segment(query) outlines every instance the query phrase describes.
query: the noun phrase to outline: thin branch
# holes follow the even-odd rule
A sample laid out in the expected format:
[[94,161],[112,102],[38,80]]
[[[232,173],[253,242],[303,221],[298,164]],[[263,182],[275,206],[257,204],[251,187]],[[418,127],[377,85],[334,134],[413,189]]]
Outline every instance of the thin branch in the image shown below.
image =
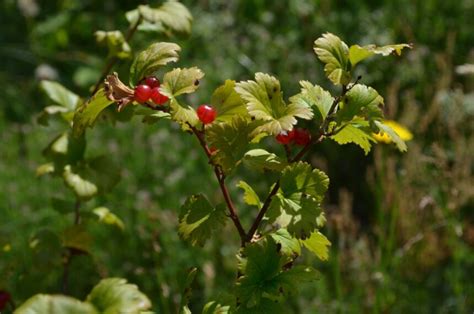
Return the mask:
[[[119,57],[113,56],[105,66],[100,77],[96,83],[92,92],[93,96],[99,89],[107,75],[109,74],[115,64],[119,61]],[[137,20],[136,22],[128,31],[125,38],[125,41],[128,42],[131,40],[142,20],[142,19],[141,15]]]
[[[76,253],[73,249],[69,248],[66,256],[63,269],[62,286],[62,293],[64,294],[68,294],[69,288],[69,271],[70,265],[74,256]],[[76,226],[80,224],[80,210],[81,202],[77,199],[74,206],[74,225]]]
[[241,239],[241,246],[243,247],[245,244],[246,234],[243,228],[237,213],[234,203],[233,203],[229,192],[227,187],[225,183],[225,175],[221,168],[217,165],[213,163],[212,158],[212,154],[207,145],[205,141],[203,131],[198,130],[194,127],[188,124],[194,134],[197,138],[201,146],[205,152],[208,158],[210,164],[213,166],[215,175],[217,179],[223,196],[229,211],[228,216],[233,222],[238,232]]

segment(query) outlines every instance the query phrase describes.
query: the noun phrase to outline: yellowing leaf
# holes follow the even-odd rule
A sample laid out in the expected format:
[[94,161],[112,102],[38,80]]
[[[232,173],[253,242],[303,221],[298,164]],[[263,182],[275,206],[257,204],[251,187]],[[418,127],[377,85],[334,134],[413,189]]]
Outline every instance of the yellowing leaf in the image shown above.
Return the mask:
[[329,247],[331,244],[329,240],[322,234],[318,231],[314,231],[308,239],[304,240],[300,240],[300,241],[305,247],[319,258],[324,261],[328,260],[329,256]]
[[318,57],[325,65],[324,70],[328,78],[336,85],[347,85],[351,79],[351,75],[349,67],[349,57],[348,59],[349,51],[348,46],[338,37],[330,33],[325,33],[314,42],[314,50]]
[[204,77],[204,73],[200,69],[196,67],[190,68],[177,68],[165,74],[163,79],[163,83],[160,88],[161,93],[171,98],[182,94],[186,94],[194,92],[198,88],[199,84],[199,80]]
[[404,48],[412,48],[412,45],[408,44],[395,44],[389,45],[379,47],[375,45],[368,45],[362,47],[358,45],[352,45],[349,50],[349,58],[352,65],[355,66],[359,62],[375,54],[379,54],[383,56],[387,56],[391,54],[395,54],[400,56]]
[[283,131],[291,130],[297,122],[296,118],[311,119],[313,114],[310,108],[304,104],[298,103],[293,103],[287,106],[283,99],[282,93],[279,81],[275,77],[262,73],[255,73],[255,81],[250,81],[238,82],[235,89],[245,102],[249,113],[253,118],[266,122],[256,129],[254,133],[267,133],[270,135],[276,135]]

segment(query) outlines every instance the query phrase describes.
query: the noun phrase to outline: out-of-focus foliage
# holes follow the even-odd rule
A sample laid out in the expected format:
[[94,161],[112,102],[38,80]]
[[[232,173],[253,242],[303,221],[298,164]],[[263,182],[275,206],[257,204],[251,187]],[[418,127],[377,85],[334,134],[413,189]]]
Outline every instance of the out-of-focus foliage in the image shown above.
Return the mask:
[[[338,34],[345,42],[383,45],[395,42],[413,42],[414,48],[396,66],[376,55],[357,66],[356,73],[362,76],[361,82],[375,87],[384,98],[387,118],[398,120],[414,134],[406,155],[397,157],[390,146],[376,148],[367,162],[360,151],[351,144],[341,148],[327,143],[312,154],[311,162],[326,171],[331,179],[327,228],[332,244],[327,265],[313,262],[321,272],[321,279],[311,286],[305,285],[291,306],[294,312],[363,312],[374,308],[381,312],[426,313],[472,312],[474,305],[474,285],[468,278],[474,270],[473,151],[474,77],[460,65],[474,64],[474,4],[471,0],[448,1],[435,0],[333,1],[286,0],[280,1],[244,0],[183,0],[194,16],[191,36],[178,39],[183,51],[179,66],[198,65],[206,74],[198,94],[188,98],[193,103],[210,102],[211,91],[223,84],[225,79],[250,80],[256,71],[278,75],[286,96],[298,93],[301,78],[321,83],[324,71],[311,51],[314,39],[326,32]],[[34,178],[36,166],[44,162],[39,151],[60,127],[53,122],[45,134],[33,120],[43,107],[54,105],[41,96],[38,87],[39,79],[57,80],[81,94],[86,94],[99,77],[109,52],[95,44],[94,32],[124,30],[130,25],[124,15],[137,4],[117,1],[63,1],[5,0],[0,3],[0,55],[4,61],[0,67],[0,82],[3,92],[0,101],[0,289],[9,290],[18,304],[37,292],[56,293],[59,289],[62,239],[53,235],[66,229],[72,218],[55,212],[62,206],[51,200],[62,188],[57,181]],[[200,269],[193,287],[190,305],[192,309],[202,309],[198,301],[216,295],[234,279],[233,263],[236,239],[220,238],[197,251],[180,240],[177,234],[180,196],[201,192],[218,195],[205,161],[199,157],[192,138],[177,142],[173,129],[161,125],[144,128],[138,121],[126,126],[118,123],[116,128],[100,127],[89,140],[91,157],[110,151],[115,162],[123,167],[122,181],[113,192],[85,210],[92,212],[98,206],[107,206],[123,220],[125,232],[111,225],[108,229],[91,224],[88,228],[95,238],[90,247],[96,257],[78,256],[70,267],[79,270],[71,275],[72,294],[81,300],[102,276],[126,277],[152,299],[157,312],[171,313],[177,311],[186,276],[185,269],[196,266]],[[140,32],[131,44],[136,51],[164,38],[149,27],[147,31]],[[249,171],[244,178],[249,182],[260,179],[260,174]],[[120,74],[128,72],[128,63],[124,62],[114,69]],[[254,208],[248,207],[241,213],[245,221]],[[253,191],[258,195],[265,192],[263,185]]]

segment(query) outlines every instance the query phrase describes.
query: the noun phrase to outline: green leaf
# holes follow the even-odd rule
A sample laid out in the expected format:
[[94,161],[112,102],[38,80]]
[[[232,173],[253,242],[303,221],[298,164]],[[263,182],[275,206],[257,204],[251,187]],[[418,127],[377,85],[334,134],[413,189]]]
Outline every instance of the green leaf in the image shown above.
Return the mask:
[[325,65],[324,70],[327,77],[336,85],[345,85],[349,84],[351,80],[351,76],[349,60],[349,50],[347,45],[338,37],[330,33],[326,33],[315,41],[314,50],[318,57]]
[[181,49],[177,44],[173,43],[164,42],[160,42],[151,45],[145,50],[139,53],[139,54],[134,60],[130,69],[130,82],[132,85],[136,84],[143,78],[150,75],[154,74],[160,67],[165,65],[171,62],[176,62],[180,56],[178,54]]
[[179,2],[175,1],[168,1],[164,3],[164,4],[157,8],[152,8],[147,5],[141,5],[138,7],[138,11],[145,21],[150,23],[163,25],[167,29],[173,32],[184,33],[190,33],[191,29],[192,15],[184,5]]
[[113,101],[108,99],[105,92],[103,88],[102,88],[97,92],[86,102],[77,109],[74,116],[73,121],[73,135],[77,137],[83,134],[87,127],[92,127],[99,115],[102,111],[113,103]]
[[178,96],[182,94],[187,94],[192,93],[198,88],[199,84],[199,80],[204,77],[204,73],[200,69],[196,67],[190,68],[177,68],[165,74],[163,79],[163,83],[160,88],[161,93],[169,97],[170,98]]
[[72,189],[78,198],[82,200],[88,200],[93,197],[98,193],[98,188],[94,183],[87,180],[82,177],[78,174],[74,172],[74,171],[70,165],[65,165],[63,173],[63,178],[67,186]]
[[281,228],[276,231],[269,234],[273,239],[276,243],[281,245],[281,251],[286,255],[290,256],[295,254],[297,255],[301,255],[301,248],[299,240],[291,236],[287,230],[283,228]]
[[309,238],[305,240],[300,240],[300,243],[303,245],[320,259],[324,261],[328,260],[329,256],[329,247],[331,244],[329,240],[322,234],[318,231],[314,232],[313,232]]
[[321,204],[328,187],[329,179],[324,172],[317,169],[312,170],[310,165],[306,163],[301,162],[287,166],[284,170],[280,182],[280,188],[278,193],[272,198],[272,202],[268,211],[267,216],[271,222],[277,219],[280,226],[286,228],[291,235],[299,239],[306,238],[318,227],[322,211]]
[[223,171],[227,173],[233,170],[241,161],[250,146],[250,143],[253,137],[252,135],[257,127],[259,126],[259,122],[253,121],[240,116],[236,116],[228,123],[221,122],[213,123],[206,128],[206,133],[208,145],[216,149],[216,151],[213,156],[213,161],[220,165],[222,167]]
[[255,73],[255,81],[246,81],[237,83],[235,89],[245,102],[249,113],[253,118],[266,122],[255,130],[256,134],[264,132],[272,135],[276,135],[283,131],[291,130],[297,122],[296,118],[311,119],[313,114],[310,108],[304,104],[294,103],[286,105],[283,99],[282,93],[279,81],[275,77],[262,73]]
[[299,162],[287,166],[283,171],[280,181],[280,187],[284,196],[290,198],[295,194],[301,193],[310,195],[321,201],[328,188],[329,183],[329,179],[325,173],[317,169],[312,169],[308,163],[303,162]]
[[[79,96],[64,87],[64,86],[57,82],[45,80],[40,81],[40,87],[51,100],[58,105],[62,106],[69,111],[73,111],[78,104],[80,100]],[[58,112],[58,109],[56,109],[54,113]]]
[[197,194],[189,197],[181,208],[179,219],[179,233],[185,240],[190,241],[192,245],[204,245],[205,241],[208,240],[213,232],[217,232],[225,223],[226,215],[224,206],[218,206],[214,208],[202,194]]
[[211,301],[206,304],[203,309],[202,314],[230,314],[231,312],[231,307],[228,305],[223,305],[216,301]]
[[352,45],[349,50],[349,58],[352,65],[354,66],[361,61],[375,54],[379,54],[383,56],[387,56],[391,54],[395,54],[400,56],[404,48],[412,48],[412,45],[408,44],[392,44],[394,45],[389,45],[378,47],[374,45],[368,45],[362,47],[358,45]]
[[74,225],[70,227],[63,231],[62,238],[63,247],[72,248],[84,252],[89,252],[92,241],[92,237],[91,236],[83,225]]
[[37,294],[29,299],[18,308],[15,311],[16,314],[100,314],[94,307],[94,306],[88,303],[80,301],[70,297],[59,295],[51,295]]
[[244,192],[244,196],[243,198],[246,204],[253,206],[258,206],[256,207],[261,208],[262,204],[257,193],[253,190],[251,186],[244,181],[240,181],[237,185],[237,187],[241,188]]
[[[343,126],[341,130],[330,138],[337,142],[338,144],[343,145],[349,143],[353,143],[361,147],[364,151],[366,155],[369,153],[372,145],[371,142],[376,142],[372,135],[372,132],[367,122],[359,120],[359,123],[354,122]],[[354,120],[357,121],[357,119]]]
[[123,221],[119,218],[107,208],[105,207],[98,207],[94,209],[93,208],[93,213],[97,215],[99,219],[99,221],[106,224],[115,226],[122,230],[126,229],[125,228]]
[[41,165],[37,167],[36,172],[36,176],[42,176],[46,174],[52,173],[56,170],[55,169],[54,163],[49,162],[51,163],[46,163]]
[[300,106],[313,107],[317,108],[323,120],[327,117],[329,111],[334,101],[334,99],[329,92],[317,85],[313,85],[307,81],[300,81],[301,89],[300,93],[290,98],[290,103],[296,104]]
[[336,117],[338,121],[350,121],[356,116],[363,117],[369,121],[376,119],[380,119],[384,116],[381,108],[384,102],[383,98],[378,93],[375,89],[361,84],[357,84],[351,88],[349,92],[347,92],[344,103],[340,103],[340,110],[337,112]]
[[400,151],[402,152],[406,152],[407,150],[407,146],[406,144],[394,130],[388,125],[380,121],[375,121],[375,125],[380,129],[380,131],[388,135],[395,144]]
[[75,164],[80,161],[84,158],[85,148],[85,140],[84,136],[74,137],[73,138],[69,132],[64,132],[56,137],[43,151],[43,155],[50,160],[53,161],[53,170],[58,171],[58,174],[62,174],[62,171],[65,164]]
[[151,306],[151,303],[147,296],[140,292],[137,286],[129,283],[124,279],[118,278],[108,278],[102,280],[95,286],[87,297],[87,301],[95,306],[99,312],[104,314],[127,313],[140,313],[140,311],[148,310]]
[[216,109],[217,113],[216,121],[229,122],[232,120],[235,115],[246,116],[248,115],[246,107],[242,99],[239,94],[235,90],[235,81],[231,80],[226,80],[224,84],[215,90],[211,98],[211,105]]
[[181,124],[184,129],[188,128],[188,124],[195,127],[199,122],[199,119],[196,112],[193,107],[189,106],[184,106],[179,103],[176,99],[172,98],[170,101],[171,117],[173,120]]
[[253,149],[245,153],[244,158],[244,163],[251,168],[259,171],[270,170],[277,171],[281,171],[287,164],[287,162],[283,160],[275,154],[267,151],[263,149]]
[[97,31],[94,33],[96,40],[99,44],[107,45],[109,52],[108,57],[116,57],[120,59],[126,59],[131,57],[132,53],[129,44],[125,40],[125,36],[124,38],[123,33],[117,30],[115,31]]

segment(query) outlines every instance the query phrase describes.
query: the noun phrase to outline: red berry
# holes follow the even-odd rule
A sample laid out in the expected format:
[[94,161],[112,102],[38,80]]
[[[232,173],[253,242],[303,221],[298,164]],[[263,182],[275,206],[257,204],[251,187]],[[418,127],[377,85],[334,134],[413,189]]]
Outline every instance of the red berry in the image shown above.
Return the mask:
[[5,291],[0,290],[0,311],[5,309],[6,306],[11,299],[11,297],[9,293]]
[[293,130],[289,131],[283,131],[279,134],[276,137],[276,139],[280,144],[287,145],[293,140],[295,132],[296,131]]
[[161,105],[167,102],[169,99],[168,97],[160,93],[159,88],[160,87],[153,87],[151,93],[151,98],[154,103]]
[[154,76],[148,76],[150,77],[146,77],[145,82],[144,84],[149,86],[149,87],[153,89],[153,88],[158,87],[160,86],[160,82],[159,79]]
[[204,105],[199,106],[197,110],[197,114],[200,121],[204,124],[209,124],[213,122],[215,120],[217,113],[215,109],[211,106],[202,104]]
[[140,103],[143,103],[149,100],[151,95],[152,89],[147,85],[143,84],[136,86],[134,93],[135,100]]
[[305,129],[297,128],[299,129],[295,129],[294,137],[293,141],[294,140],[297,145],[305,146],[306,145],[310,142],[311,138],[311,135],[309,131]]

